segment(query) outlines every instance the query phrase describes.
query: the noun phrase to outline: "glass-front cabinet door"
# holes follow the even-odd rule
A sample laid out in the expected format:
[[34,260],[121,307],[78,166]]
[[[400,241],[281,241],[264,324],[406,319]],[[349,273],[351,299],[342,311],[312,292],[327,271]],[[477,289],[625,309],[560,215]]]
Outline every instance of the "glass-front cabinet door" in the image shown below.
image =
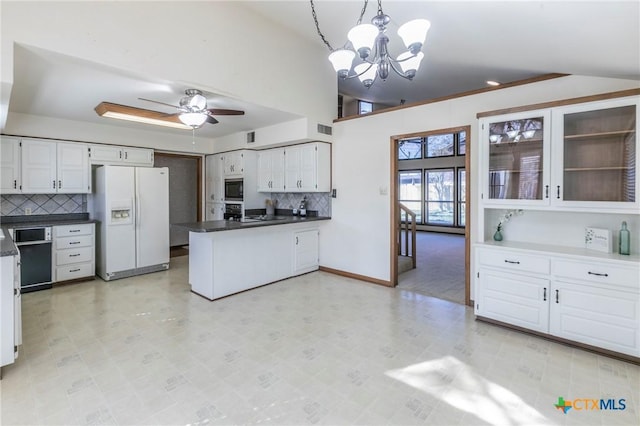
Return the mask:
[[550,162],[549,158],[550,124],[550,109],[483,118],[480,122],[481,140],[483,151],[483,190],[482,197],[484,204],[511,205],[545,205],[549,203],[549,186]]
[[598,102],[554,109],[552,118],[554,123],[552,163],[552,203],[569,207],[585,207],[621,209],[638,209],[638,184],[636,172],[639,157],[637,147],[638,97]]

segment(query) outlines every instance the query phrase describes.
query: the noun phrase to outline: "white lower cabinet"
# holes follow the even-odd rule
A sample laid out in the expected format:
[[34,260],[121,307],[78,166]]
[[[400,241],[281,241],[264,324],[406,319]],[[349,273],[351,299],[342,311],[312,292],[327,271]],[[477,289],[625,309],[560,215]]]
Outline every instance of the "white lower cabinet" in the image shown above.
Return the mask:
[[622,291],[585,284],[555,281],[553,287],[553,291],[550,312],[550,334],[563,338],[622,353],[640,356],[639,342],[640,336],[640,299],[638,293]]
[[637,262],[596,259],[585,256],[564,256],[557,253],[527,251],[483,246],[476,248],[476,315],[576,342],[640,358],[640,266]]
[[92,277],[95,275],[95,225],[91,223],[83,224],[54,226],[53,234],[54,242],[54,282],[58,282],[83,278]]
[[225,207],[225,203],[211,203],[207,202],[206,205],[205,220],[208,221],[224,220]]
[[550,280],[529,276],[515,274],[489,268],[481,268],[479,274],[479,285],[482,290],[476,300],[477,314],[482,316],[540,332],[548,333],[549,321],[549,305],[547,301],[550,288]]
[[319,229],[312,229],[310,230],[299,231],[294,233],[294,266],[293,270],[294,274],[298,274],[312,271],[318,269],[319,263]]
[[20,270],[19,266],[20,256],[16,255],[14,256],[6,256],[0,257],[0,367],[13,363],[18,356],[18,348],[22,343],[21,299],[20,290]]

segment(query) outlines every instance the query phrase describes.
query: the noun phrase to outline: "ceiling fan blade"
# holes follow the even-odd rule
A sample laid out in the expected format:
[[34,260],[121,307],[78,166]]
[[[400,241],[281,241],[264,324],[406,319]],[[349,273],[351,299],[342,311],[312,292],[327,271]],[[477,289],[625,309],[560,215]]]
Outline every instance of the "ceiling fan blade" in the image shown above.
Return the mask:
[[215,119],[215,118],[210,115],[208,115],[206,121],[207,123],[214,124],[219,123],[219,121]]
[[144,98],[139,98],[137,99],[141,100],[158,104],[168,106],[174,108],[179,108],[179,106],[174,105],[158,101],[148,99]]
[[211,108],[207,110],[212,114],[217,115],[243,115],[246,113],[243,111],[239,110],[223,109],[219,109]]

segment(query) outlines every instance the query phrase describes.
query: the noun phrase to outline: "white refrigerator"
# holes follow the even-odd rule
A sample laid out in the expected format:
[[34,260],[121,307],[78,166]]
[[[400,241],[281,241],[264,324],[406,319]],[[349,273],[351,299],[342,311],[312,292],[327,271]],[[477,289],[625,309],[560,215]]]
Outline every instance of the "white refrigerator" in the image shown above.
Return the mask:
[[97,220],[96,229],[96,274],[106,281],[168,269],[170,255],[169,226],[169,172],[167,168],[112,166],[102,166],[95,170],[94,192],[89,198],[89,209],[93,219]]

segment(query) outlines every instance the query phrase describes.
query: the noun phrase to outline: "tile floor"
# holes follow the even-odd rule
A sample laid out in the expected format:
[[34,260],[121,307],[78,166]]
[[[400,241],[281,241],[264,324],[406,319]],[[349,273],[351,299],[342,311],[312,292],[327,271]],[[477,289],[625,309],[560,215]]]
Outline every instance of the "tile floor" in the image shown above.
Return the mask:
[[[611,425],[638,424],[640,370],[637,366],[477,321],[468,307],[407,291],[386,288],[318,271],[210,303],[190,292],[187,282],[187,257],[172,258],[171,270],[107,283],[98,280],[23,295],[24,341],[18,362],[4,368],[4,378],[0,383],[1,425],[52,424],[184,425],[189,424],[370,425],[577,424]],[[559,399],[626,399],[626,410],[615,411],[571,410],[565,414],[553,406]]]

